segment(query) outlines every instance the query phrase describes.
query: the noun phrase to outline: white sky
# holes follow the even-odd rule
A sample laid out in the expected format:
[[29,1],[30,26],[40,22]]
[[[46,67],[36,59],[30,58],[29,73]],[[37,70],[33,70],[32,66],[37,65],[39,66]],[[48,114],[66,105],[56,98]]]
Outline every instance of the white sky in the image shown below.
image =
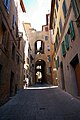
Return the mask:
[[31,24],[31,26],[37,30],[40,31],[42,29],[42,25],[45,25],[46,23],[46,14],[50,12],[51,2],[51,0],[24,0],[24,4],[26,8],[26,18],[25,16],[26,22],[32,23]]

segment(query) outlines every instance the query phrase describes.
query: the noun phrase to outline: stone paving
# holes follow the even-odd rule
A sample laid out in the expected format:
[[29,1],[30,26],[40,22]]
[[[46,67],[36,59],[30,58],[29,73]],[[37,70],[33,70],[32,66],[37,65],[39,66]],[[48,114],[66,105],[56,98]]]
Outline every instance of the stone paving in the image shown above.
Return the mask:
[[47,88],[46,85],[41,87],[42,86],[35,87],[37,86],[31,87],[30,87],[24,90],[20,90],[17,94],[16,96],[15,96],[4,105],[0,107],[0,120],[80,120],[80,101],[69,94],[61,90],[60,88],[51,86],[47,86]]

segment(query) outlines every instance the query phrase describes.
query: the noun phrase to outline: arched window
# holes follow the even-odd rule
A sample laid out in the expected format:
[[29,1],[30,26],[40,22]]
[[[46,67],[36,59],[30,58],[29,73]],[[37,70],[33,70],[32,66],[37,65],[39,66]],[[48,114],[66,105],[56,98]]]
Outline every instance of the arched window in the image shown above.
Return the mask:
[[44,52],[44,45],[43,41],[39,40],[35,42],[35,54],[43,54]]

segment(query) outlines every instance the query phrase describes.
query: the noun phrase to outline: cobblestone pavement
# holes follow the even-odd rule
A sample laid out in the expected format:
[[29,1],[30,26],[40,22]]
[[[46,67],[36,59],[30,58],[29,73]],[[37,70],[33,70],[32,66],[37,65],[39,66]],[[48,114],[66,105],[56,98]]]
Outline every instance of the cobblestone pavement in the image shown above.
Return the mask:
[[[65,92],[60,89],[61,88],[55,87],[47,86],[47,89],[44,85],[43,87],[37,86],[39,87],[29,87],[28,89],[22,90],[19,91],[16,96],[15,96],[4,105],[0,107],[0,120],[80,120],[80,101],[76,99],[72,96]],[[37,89],[32,89],[35,88]]]

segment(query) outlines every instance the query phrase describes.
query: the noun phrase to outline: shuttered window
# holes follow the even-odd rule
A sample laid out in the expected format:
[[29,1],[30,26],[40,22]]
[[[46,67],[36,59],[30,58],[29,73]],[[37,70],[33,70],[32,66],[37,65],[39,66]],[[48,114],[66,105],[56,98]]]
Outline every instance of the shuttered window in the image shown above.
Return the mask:
[[72,22],[72,20],[69,24],[70,36],[71,40],[73,40],[75,36],[74,27]]
[[66,52],[64,40],[61,45],[62,45],[62,56],[65,56],[66,54]]
[[66,17],[67,13],[66,1],[64,0],[62,7],[63,9],[64,17]]
[[65,44],[67,51],[69,48],[69,39],[67,33],[65,36]]

